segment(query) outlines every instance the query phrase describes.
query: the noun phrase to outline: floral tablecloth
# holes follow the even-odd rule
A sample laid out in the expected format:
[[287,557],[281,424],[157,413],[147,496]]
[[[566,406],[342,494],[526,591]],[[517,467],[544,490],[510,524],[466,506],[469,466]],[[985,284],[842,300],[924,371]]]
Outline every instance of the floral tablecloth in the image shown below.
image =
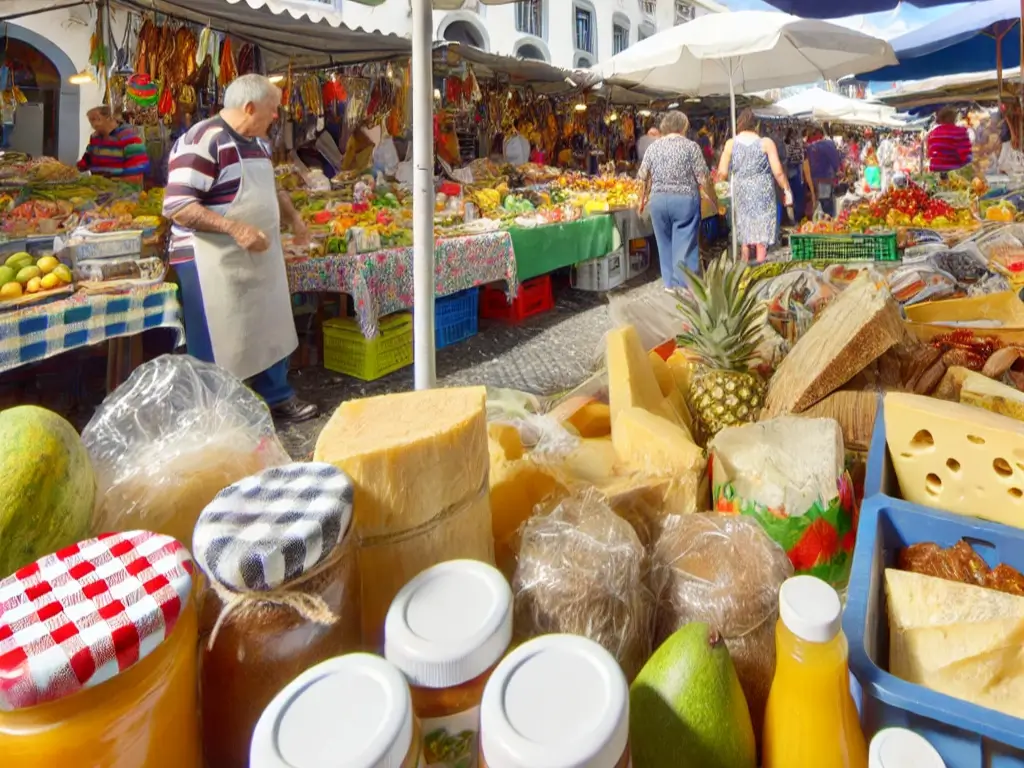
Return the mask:
[[[352,296],[362,333],[369,339],[377,335],[378,318],[413,306],[413,251],[411,246],[355,255],[329,255],[317,258],[289,260],[287,265],[290,288],[293,293],[310,292],[346,293]],[[441,297],[494,281],[505,281],[510,301],[518,289],[517,266],[510,235],[505,231],[486,234],[437,240],[435,254],[435,295]]]

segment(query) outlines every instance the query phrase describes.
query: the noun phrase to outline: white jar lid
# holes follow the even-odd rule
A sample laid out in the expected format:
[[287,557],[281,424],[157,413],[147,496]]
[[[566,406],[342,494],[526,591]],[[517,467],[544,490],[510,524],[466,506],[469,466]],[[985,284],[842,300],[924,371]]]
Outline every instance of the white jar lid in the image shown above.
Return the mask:
[[890,728],[879,731],[872,740],[869,749],[869,768],[945,768],[945,764],[938,752],[925,738],[909,730],[901,728]]
[[250,768],[332,768],[343,765],[347,768],[399,768],[405,760],[413,740],[414,718],[409,687],[401,672],[382,658],[368,654],[353,653],[325,661],[303,673],[277,694],[261,715],[253,735],[250,753]]
[[512,638],[512,592],[503,575],[492,566],[476,560],[456,560],[439,564],[424,571],[404,586],[393,600],[385,620],[385,657],[402,671],[412,685],[435,689],[456,686],[478,677],[499,661],[507,650]]
[[780,590],[780,617],[784,625],[797,637],[812,643],[827,643],[839,634],[841,627],[841,602],[835,589],[825,582],[815,577],[803,575],[789,578],[783,584]]
[[546,635],[527,642],[508,655],[496,668],[485,688],[481,709],[481,746],[484,760],[490,768],[615,768],[627,748],[629,731],[629,697],[626,679],[615,659],[601,646],[586,638],[568,635]]

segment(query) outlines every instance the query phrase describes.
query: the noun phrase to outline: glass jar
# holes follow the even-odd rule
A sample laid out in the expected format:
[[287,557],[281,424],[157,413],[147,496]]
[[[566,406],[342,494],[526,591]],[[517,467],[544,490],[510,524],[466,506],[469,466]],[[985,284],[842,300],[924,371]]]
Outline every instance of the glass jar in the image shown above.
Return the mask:
[[629,727],[628,684],[616,660],[600,645],[586,638],[569,635],[546,635],[531,640],[512,651],[495,669],[485,688],[480,715],[480,768],[536,768],[539,764],[551,768],[628,768],[631,764],[628,739]]
[[378,768],[383,765],[398,768],[422,768],[420,728],[413,710],[408,684],[399,670],[382,658],[365,653],[353,653],[323,662],[301,674],[276,695],[260,717],[253,735],[249,763],[252,768],[290,768],[297,765],[306,768]]
[[[201,515],[194,536],[196,558],[210,582],[200,614],[200,690],[203,731],[203,753],[208,765],[218,768],[246,768],[254,726],[275,695],[299,674],[321,662],[361,647],[358,564],[353,537],[348,537],[351,509],[348,479],[331,465],[307,464],[273,468],[226,489]],[[270,505],[306,486],[316,488],[318,514],[327,514],[314,525],[297,525],[292,514],[280,529],[267,522]],[[314,558],[287,572],[285,553],[301,546],[303,552],[320,552],[322,559]],[[319,618],[307,608],[312,601],[325,614]],[[232,545],[222,544],[229,535]]]
[[[103,660],[103,649],[97,645],[99,623],[76,620],[79,627],[91,626],[92,659],[102,661],[92,673],[109,673],[111,665],[122,667],[134,652],[140,658],[101,683],[82,681],[78,690],[56,698],[52,688],[32,693],[40,703],[19,708],[14,699],[34,683],[31,679],[16,681],[14,675],[26,673],[25,667],[8,668],[4,662],[12,657],[11,637],[3,631],[23,621],[25,602],[7,609],[0,625],[0,678],[12,683],[0,692],[0,764],[22,768],[54,768],[58,766],[101,766],[105,768],[197,768],[201,765],[198,728],[196,682],[197,667],[196,652],[197,624],[195,605],[190,598],[189,557],[178,542],[150,533],[131,532],[76,545],[79,555],[109,541],[110,547],[129,541],[134,548],[121,561],[133,565],[145,557],[151,566],[141,571],[133,589],[131,576],[108,580],[125,603],[133,590],[139,597],[131,603],[147,613],[132,615],[137,636],[120,645],[122,660]],[[91,561],[97,569],[78,579],[84,596],[95,595],[101,580],[95,577],[96,571],[111,573],[112,557]],[[55,563],[42,563],[63,556],[62,577],[75,579],[75,553],[68,557],[71,548],[43,560],[38,574],[54,573]],[[91,601],[108,615],[114,602],[101,596],[75,599],[75,617],[81,617]],[[0,602],[11,607],[10,588],[26,569],[0,583]],[[142,580],[165,578],[169,587],[149,595]],[[177,617],[170,632],[162,642],[153,643],[169,617]],[[154,561],[159,550],[180,565],[167,569]],[[32,608],[49,614],[44,597],[32,600]],[[19,625],[13,636],[29,634]],[[103,640],[112,648],[112,632]],[[62,586],[62,598],[68,594],[66,581]],[[147,632],[147,624],[158,629]]]
[[485,686],[495,666],[507,651],[512,635],[512,592],[502,574],[492,566],[473,560],[457,560],[434,566],[421,573],[400,590],[392,603],[385,622],[385,657],[404,673],[412,688],[413,707],[422,724],[424,760],[433,768],[475,768],[478,754],[479,710]]

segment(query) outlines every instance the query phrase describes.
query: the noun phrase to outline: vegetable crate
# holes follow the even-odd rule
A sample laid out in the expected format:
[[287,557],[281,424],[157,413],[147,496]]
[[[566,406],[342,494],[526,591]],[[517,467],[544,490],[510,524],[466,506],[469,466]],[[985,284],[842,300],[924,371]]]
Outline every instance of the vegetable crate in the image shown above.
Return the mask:
[[866,501],[861,512],[843,627],[849,642],[849,667],[862,692],[860,711],[866,737],[870,739],[877,731],[889,727],[906,727],[927,739],[940,754],[948,768],[1024,768],[1024,721],[902,680],[889,673],[889,628],[883,569],[894,566],[900,549],[918,542],[934,542],[946,549],[966,537],[992,568],[1000,562],[1024,570],[1024,532],[996,524],[932,510],[878,495]]
[[631,279],[646,272],[649,268],[651,263],[651,243],[645,238],[638,238],[629,241],[628,248],[627,273],[627,279]]
[[507,302],[507,295],[503,288],[485,285],[480,302],[480,317],[515,324],[534,316],[547,312],[554,308],[554,299],[551,275],[547,274],[528,280],[520,284],[517,294],[511,305]]
[[578,290],[596,292],[602,292],[611,290],[619,286],[627,280],[627,268],[624,250],[620,248],[601,258],[582,262],[573,266],[571,272],[571,286]]
[[365,381],[372,381],[412,364],[413,360],[413,323],[411,313],[397,313],[380,319],[378,335],[371,339],[365,338],[356,320],[348,318],[331,318],[323,322],[324,344],[324,367],[329,370],[349,375]]
[[472,288],[435,300],[435,347],[440,349],[468,339],[477,334],[478,326],[479,288]]
[[899,261],[899,254],[895,232],[880,234],[790,234],[790,245],[791,253],[793,261],[805,261],[817,259],[836,261]]

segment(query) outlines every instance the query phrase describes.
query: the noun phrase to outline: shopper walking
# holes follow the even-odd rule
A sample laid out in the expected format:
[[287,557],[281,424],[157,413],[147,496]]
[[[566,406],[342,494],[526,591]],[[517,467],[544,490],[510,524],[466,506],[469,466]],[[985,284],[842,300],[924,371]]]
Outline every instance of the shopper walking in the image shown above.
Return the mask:
[[640,207],[641,211],[649,207],[658,248],[662,277],[667,288],[683,287],[683,266],[697,273],[700,269],[699,250],[699,232],[701,208],[700,193],[709,172],[699,145],[686,137],[690,122],[683,112],[671,111],[664,116],[660,129],[662,136],[647,148],[637,176],[644,184]]
[[806,203],[806,187],[803,177],[803,168],[805,156],[805,150],[804,139],[800,132],[790,128],[786,134],[785,141],[787,152],[786,171],[793,197],[793,224],[797,226],[805,215]]
[[169,258],[180,280],[188,352],[196,358],[215,363],[246,382],[265,400],[276,420],[295,422],[311,419],[320,413],[316,405],[299,401],[288,381],[290,358],[298,343],[280,236],[281,219],[290,224],[296,240],[305,240],[309,235],[288,194],[277,189],[266,137],[281,104],[281,91],[264,76],[252,74],[237,78],[225,89],[221,114],[196,124],[176,142],[171,154],[163,214],[173,222]]
[[749,262],[752,253],[760,264],[766,259],[768,247],[777,241],[779,226],[775,182],[783,189],[783,205],[792,206],[793,200],[789,180],[781,163],[774,142],[759,135],[757,119],[752,110],[746,108],[736,120],[736,138],[726,141],[718,172],[719,179],[724,180],[731,175],[738,243],[742,246],[743,258]]
[[636,143],[637,160],[642,162],[647,150],[657,139],[661,137],[661,133],[658,128],[652,126]]
[[805,159],[805,178],[809,179],[812,215],[819,204],[824,214],[831,216],[835,216],[835,187],[842,165],[842,156],[835,142],[820,129],[812,129]]
[[927,135],[926,149],[929,162],[929,168],[932,173],[945,173],[962,168],[972,162],[972,144],[967,128],[956,124],[957,112],[953,107],[947,107],[940,110],[936,117],[936,125]]

